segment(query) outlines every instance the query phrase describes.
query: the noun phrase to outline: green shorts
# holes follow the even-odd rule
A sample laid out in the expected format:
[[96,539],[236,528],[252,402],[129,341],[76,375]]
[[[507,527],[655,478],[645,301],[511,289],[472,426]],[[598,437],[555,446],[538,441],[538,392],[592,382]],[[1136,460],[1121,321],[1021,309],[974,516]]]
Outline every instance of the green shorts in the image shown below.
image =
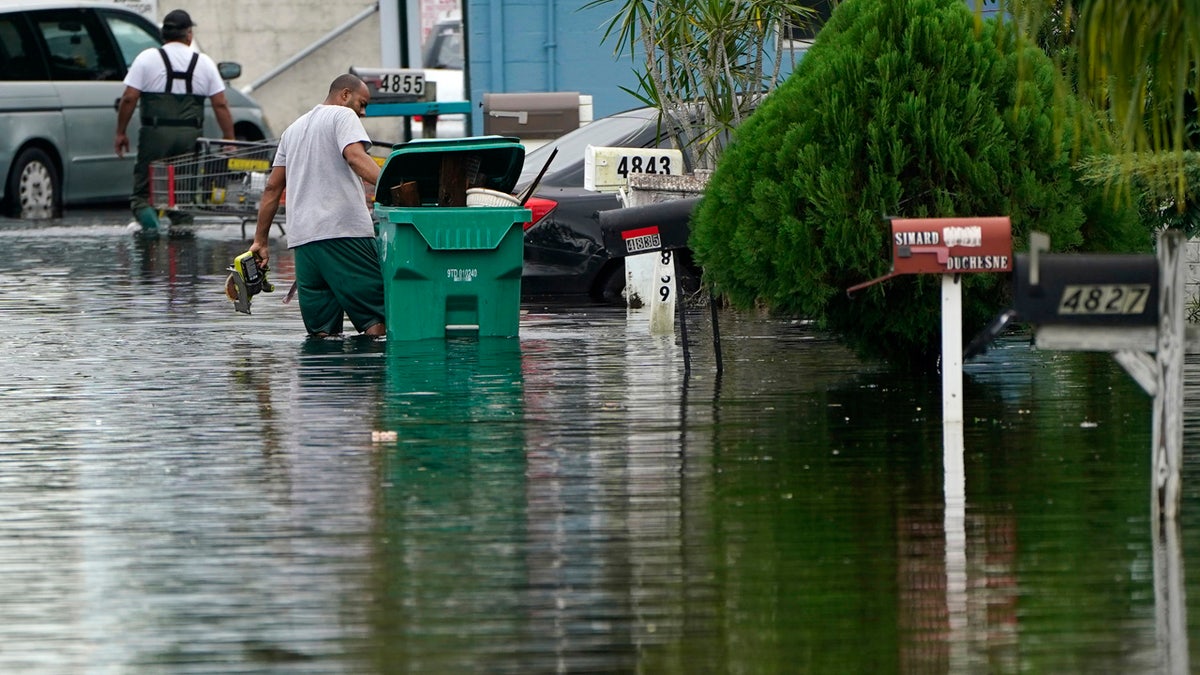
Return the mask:
[[375,325],[385,321],[384,287],[377,240],[373,238],[339,238],[315,241],[296,247],[294,251],[298,298],[305,327],[310,335],[319,334],[338,335],[343,332],[343,315],[348,316],[357,331],[363,332]]

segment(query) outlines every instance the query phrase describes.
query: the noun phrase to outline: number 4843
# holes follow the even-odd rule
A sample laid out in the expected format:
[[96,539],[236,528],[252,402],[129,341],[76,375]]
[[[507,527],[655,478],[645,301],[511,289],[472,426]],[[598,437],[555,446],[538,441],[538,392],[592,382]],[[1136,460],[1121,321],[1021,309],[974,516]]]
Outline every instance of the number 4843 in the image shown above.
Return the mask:
[[631,173],[663,174],[672,175],[671,158],[667,156],[651,156],[645,157],[638,155],[622,155],[618,161],[617,174],[626,178]]

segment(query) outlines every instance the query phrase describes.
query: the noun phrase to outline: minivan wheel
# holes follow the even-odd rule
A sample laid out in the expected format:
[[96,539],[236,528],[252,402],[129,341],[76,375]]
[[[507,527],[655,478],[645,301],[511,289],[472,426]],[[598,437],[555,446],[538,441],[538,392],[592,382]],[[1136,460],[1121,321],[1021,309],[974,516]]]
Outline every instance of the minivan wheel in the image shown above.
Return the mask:
[[45,219],[59,217],[61,213],[61,185],[57,170],[53,162],[45,152],[37,148],[27,148],[18,155],[11,168],[6,189],[8,214],[14,217],[24,219]]

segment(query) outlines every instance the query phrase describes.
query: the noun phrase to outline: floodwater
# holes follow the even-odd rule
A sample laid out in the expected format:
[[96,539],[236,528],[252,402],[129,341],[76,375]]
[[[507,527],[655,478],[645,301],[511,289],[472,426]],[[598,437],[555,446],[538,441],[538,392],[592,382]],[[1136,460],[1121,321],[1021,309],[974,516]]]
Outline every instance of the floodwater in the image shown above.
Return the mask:
[[[649,336],[645,319],[587,305],[522,305],[520,339],[306,342],[297,306],[280,302],[291,277],[291,257],[279,243],[274,250],[276,294],[255,297],[252,317],[235,313],[223,295],[224,267],[248,246],[237,225],[202,227],[193,238],[137,242],[124,231],[124,214],[98,212],[44,224],[0,220],[0,401],[0,673],[456,673],[461,672],[848,673],[1188,672],[1199,644],[1200,561],[1199,389],[1187,386],[1182,514],[1177,529],[1151,527],[1150,399],[1107,355],[1038,352],[1024,335],[1007,338],[968,365],[961,455],[944,449],[939,377],[895,372],[856,359],[803,321],[721,312],[722,372],[717,376],[708,310],[689,311],[689,372],[679,338]],[[1194,383],[1200,364],[1189,357],[1188,380]]]

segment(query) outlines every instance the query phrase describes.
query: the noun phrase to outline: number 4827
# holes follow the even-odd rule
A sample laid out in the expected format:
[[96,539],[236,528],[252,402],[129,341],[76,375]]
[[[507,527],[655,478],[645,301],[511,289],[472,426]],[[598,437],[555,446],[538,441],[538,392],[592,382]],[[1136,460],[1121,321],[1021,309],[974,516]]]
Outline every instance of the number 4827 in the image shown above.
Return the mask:
[[1058,308],[1058,314],[1122,314],[1127,315],[1144,313],[1150,292],[1149,285],[1142,284],[1136,285],[1101,284],[1097,285],[1068,285],[1064,288]]

